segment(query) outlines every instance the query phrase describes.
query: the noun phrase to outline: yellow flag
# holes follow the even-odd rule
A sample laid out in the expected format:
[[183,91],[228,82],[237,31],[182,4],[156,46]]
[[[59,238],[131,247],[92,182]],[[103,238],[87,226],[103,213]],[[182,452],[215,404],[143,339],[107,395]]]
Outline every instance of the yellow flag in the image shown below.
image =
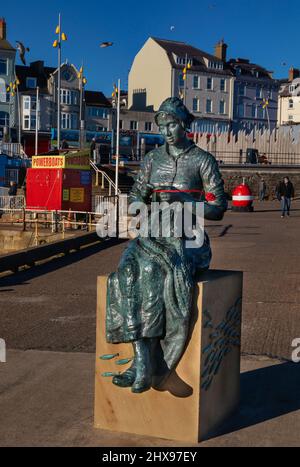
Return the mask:
[[83,78],[83,83],[84,85],[87,84],[87,79],[85,78]]
[[17,86],[20,85],[20,80],[19,82],[18,77],[16,80],[16,84]]
[[82,73],[83,73],[83,66],[81,66],[79,72]]
[[184,74],[182,78],[184,79],[182,80],[186,80],[186,74]]
[[58,42],[56,39],[53,43],[53,47],[56,48],[58,46]]
[[7,92],[10,92],[10,88],[9,85],[6,89]]
[[187,68],[190,69],[191,68],[191,64],[189,63],[188,62]]
[[61,33],[60,32],[60,28],[61,27],[57,26],[55,32],[57,34]]
[[185,67],[184,66],[183,73],[185,74],[187,72],[187,68]]
[[11,92],[11,96],[14,97],[15,95],[15,93],[13,92]]
[[65,33],[63,33],[61,34],[61,38],[63,41],[67,41],[67,37]]

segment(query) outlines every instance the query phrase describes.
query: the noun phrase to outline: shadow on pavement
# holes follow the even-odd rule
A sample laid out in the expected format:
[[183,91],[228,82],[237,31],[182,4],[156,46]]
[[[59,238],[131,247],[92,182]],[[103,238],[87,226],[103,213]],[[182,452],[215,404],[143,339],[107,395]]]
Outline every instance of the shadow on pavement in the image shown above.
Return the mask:
[[67,255],[53,258],[42,264],[34,266],[29,269],[5,276],[0,279],[0,292],[3,291],[1,287],[8,286],[12,286],[24,283],[34,278],[62,268],[95,254],[106,249],[125,242],[128,240],[118,239],[110,239],[85,248],[84,248],[77,252],[73,252]]
[[217,432],[214,432],[213,436],[219,436],[261,423],[266,421],[300,409],[300,364],[288,362],[246,372],[241,374],[241,398],[239,411],[232,416]]

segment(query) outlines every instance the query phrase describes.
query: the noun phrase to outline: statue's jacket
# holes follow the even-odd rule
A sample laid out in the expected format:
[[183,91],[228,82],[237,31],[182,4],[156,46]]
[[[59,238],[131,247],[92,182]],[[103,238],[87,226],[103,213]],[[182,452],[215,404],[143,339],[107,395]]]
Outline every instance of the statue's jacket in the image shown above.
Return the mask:
[[[159,338],[154,341],[159,342],[161,359],[155,370],[158,379],[178,363],[184,349],[189,329],[193,288],[196,273],[208,268],[211,260],[211,251],[208,237],[205,233],[203,244],[197,248],[186,248],[186,239],[137,238],[131,241],[123,254],[117,271],[109,276],[107,295],[106,336],[108,343],[130,342],[142,338]],[[149,185],[155,190],[171,186],[178,190],[190,193],[194,201],[204,201],[204,218],[211,220],[220,220],[227,207],[227,203],[222,180],[215,157],[192,144],[188,148],[176,157],[170,156],[166,144],[148,153],[144,159],[129,197],[129,203],[136,202],[149,203]]]

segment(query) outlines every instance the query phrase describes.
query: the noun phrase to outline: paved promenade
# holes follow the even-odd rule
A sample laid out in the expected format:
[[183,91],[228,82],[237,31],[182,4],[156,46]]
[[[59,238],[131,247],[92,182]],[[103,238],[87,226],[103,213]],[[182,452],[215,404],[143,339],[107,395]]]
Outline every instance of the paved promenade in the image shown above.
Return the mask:
[[[95,337],[96,276],[108,273],[116,268],[121,253],[126,246],[126,242],[99,252],[99,246],[52,261],[16,275],[0,278],[0,336],[6,340],[9,350],[7,364],[0,364],[0,445],[124,445],[161,445],[163,442],[122,434],[103,433],[92,429],[93,374]],[[227,428],[228,433],[207,442],[202,445],[299,445],[300,419],[300,373],[298,365],[280,362],[291,359],[291,341],[300,335],[300,241],[300,201],[296,201],[290,218],[281,219],[277,202],[257,203],[255,213],[226,213],[222,222],[208,225],[214,255],[212,268],[244,270],[244,292],[242,336],[242,410]],[[174,445],[168,441],[163,445]]]

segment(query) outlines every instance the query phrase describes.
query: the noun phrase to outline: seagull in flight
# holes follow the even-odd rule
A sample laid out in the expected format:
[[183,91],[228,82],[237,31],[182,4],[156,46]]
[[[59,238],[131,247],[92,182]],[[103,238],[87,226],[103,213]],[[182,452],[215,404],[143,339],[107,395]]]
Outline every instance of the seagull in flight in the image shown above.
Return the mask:
[[19,41],[16,41],[17,45],[17,47],[16,47],[19,52],[19,55],[21,60],[24,65],[26,65],[25,54],[30,51],[30,49],[26,47],[25,47],[23,43]]
[[109,41],[105,42],[102,42],[100,45],[101,48],[105,48],[113,45],[113,42],[108,42]]

